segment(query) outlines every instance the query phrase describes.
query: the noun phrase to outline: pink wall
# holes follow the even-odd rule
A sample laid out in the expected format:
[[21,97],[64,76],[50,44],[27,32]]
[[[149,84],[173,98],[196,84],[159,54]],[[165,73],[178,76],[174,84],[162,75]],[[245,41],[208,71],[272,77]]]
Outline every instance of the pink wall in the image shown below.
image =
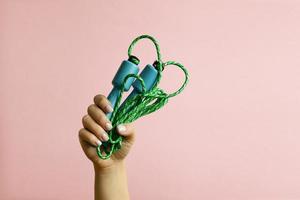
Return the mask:
[[[174,200],[193,199],[217,200],[222,199],[270,199],[274,200],[300,199],[300,123],[300,2],[291,0],[237,1],[167,1],[86,1],[80,0],[42,1],[0,0],[0,126],[0,198],[6,200],[20,199],[33,200],[93,199],[93,173],[92,166],[82,153],[78,140],[77,132],[81,125],[81,118],[96,93],[107,94],[111,88],[110,82],[117,68],[126,55],[127,47],[133,38],[144,33],[153,35],[160,40],[164,60],[174,59],[186,64],[192,78],[185,92],[172,100],[161,110],[136,122],[138,133],[137,141],[127,161],[130,191],[133,200],[170,199]],[[162,87],[170,91],[179,86],[181,74],[172,68],[165,72]],[[142,65],[153,61],[154,53],[150,42],[141,42],[135,51],[142,60]]]

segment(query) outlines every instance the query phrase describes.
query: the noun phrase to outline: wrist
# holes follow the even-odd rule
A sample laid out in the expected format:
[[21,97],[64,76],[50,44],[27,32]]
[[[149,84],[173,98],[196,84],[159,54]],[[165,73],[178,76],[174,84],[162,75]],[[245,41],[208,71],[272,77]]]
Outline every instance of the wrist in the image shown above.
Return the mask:
[[106,175],[115,174],[116,172],[125,171],[125,164],[123,160],[121,161],[114,161],[113,164],[103,167],[104,166],[99,166],[96,164],[94,164],[94,168],[95,174],[100,175]]
[[95,173],[95,200],[120,200],[120,199],[124,200],[128,200],[129,196],[127,182],[126,170],[124,161],[117,161],[119,162],[115,162],[107,167],[103,168],[96,165],[94,165]]

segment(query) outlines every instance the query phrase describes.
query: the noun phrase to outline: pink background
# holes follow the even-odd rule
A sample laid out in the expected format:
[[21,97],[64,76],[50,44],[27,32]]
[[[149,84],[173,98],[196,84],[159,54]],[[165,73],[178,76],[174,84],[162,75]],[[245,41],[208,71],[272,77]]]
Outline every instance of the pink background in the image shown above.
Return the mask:
[[[6,200],[18,199],[33,200],[93,199],[93,172],[91,164],[82,153],[78,140],[78,131],[81,126],[81,119],[96,93],[108,94],[111,88],[110,82],[121,61],[127,58],[127,49],[132,39],[141,34],[147,33],[157,37],[160,42],[164,61],[174,59],[186,65],[190,72],[191,78],[189,85],[182,94],[173,99],[161,110],[136,122],[138,132],[136,144],[127,160],[130,192],[133,200],[170,199],[174,200],[193,199],[252,199],[300,199],[300,124],[300,2],[291,0],[215,1],[116,1],[82,0],[42,1],[0,0],[0,126],[0,198]],[[181,83],[182,74],[173,67],[165,71],[161,87],[173,92]],[[153,62],[155,54],[150,42],[140,42],[134,52],[142,61],[142,65]]]

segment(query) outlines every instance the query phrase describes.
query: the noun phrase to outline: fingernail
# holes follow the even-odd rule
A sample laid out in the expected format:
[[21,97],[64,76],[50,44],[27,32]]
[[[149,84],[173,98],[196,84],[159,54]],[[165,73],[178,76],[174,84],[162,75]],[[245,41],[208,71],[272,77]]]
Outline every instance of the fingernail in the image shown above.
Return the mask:
[[104,141],[108,141],[109,139],[108,135],[105,133],[102,134],[102,138]]
[[126,131],[126,127],[122,124],[121,124],[117,126],[117,130],[120,132],[125,132]]
[[106,112],[109,113],[113,112],[113,109],[111,105],[107,105],[105,108]]
[[101,144],[103,143],[99,140],[96,141],[97,146],[103,145]]
[[112,128],[112,124],[108,122],[107,121],[106,125],[105,125],[107,130],[111,130]]

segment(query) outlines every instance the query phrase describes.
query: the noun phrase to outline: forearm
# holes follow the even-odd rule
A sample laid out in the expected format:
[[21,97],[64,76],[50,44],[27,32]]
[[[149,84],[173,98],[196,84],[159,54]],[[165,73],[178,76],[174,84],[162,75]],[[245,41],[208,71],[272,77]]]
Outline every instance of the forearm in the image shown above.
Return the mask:
[[93,167],[95,168],[95,183],[94,188],[95,200],[129,200],[129,195],[128,191],[127,178],[125,165],[123,161],[120,161],[113,166],[109,168],[105,169],[97,169],[97,167]]

